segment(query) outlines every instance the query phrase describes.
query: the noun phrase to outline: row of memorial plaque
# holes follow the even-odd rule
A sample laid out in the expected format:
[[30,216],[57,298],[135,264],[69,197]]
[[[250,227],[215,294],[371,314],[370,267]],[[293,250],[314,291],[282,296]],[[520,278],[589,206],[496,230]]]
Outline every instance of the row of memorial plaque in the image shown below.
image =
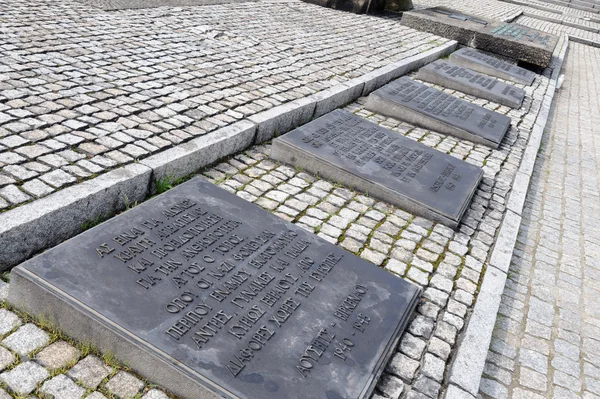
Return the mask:
[[[12,273],[9,301],[19,308],[45,316],[79,340],[91,340],[103,350],[116,352],[136,370],[181,397],[194,399],[217,398],[315,398],[340,399],[369,398],[421,295],[419,289],[346,251],[198,177],[171,190],[20,265]],[[483,175],[482,169],[338,109],[273,141],[272,157],[365,191],[417,214],[454,227],[459,223]],[[370,104],[381,112],[449,131],[452,126],[455,134],[497,147],[511,120],[403,77],[372,94]],[[491,86],[488,80],[480,82],[472,73],[438,61],[429,68],[459,79],[475,79],[476,84]],[[499,68],[509,76],[514,70],[474,55],[485,68]],[[473,57],[464,50],[462,56]]]

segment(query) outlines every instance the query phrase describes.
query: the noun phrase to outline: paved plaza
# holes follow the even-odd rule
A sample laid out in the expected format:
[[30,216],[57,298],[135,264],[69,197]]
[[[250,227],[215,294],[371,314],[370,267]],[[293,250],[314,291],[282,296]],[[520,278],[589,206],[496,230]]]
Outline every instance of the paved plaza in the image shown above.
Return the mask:
[[[401,14],[358,15],[292,0],[206,2],[182,0],[160,7],[160,1],[92,0],[0,0],[0,272],[0,398],[110,399],[114,398],[173,399],[178,397],[121,360],[120,353],[97,349],[97,343],[73,338],[44,317],[27,313],[7,301],[12,268],[197,176],[385,270],[392,279],[402,278],[423,289],[416,310],[375,383],[371,399],[600,398],[600,125],[600,14],[555,0],[413,0],[416,10],[440,5],[492,19],[521,24],[559,37],[549,67],[536,67],[532,85],[511,83],[526,93],[522,105],[515,109],[441,86],[424,83],[445,93],[511,118],[511,125],[497,150],[368,110],[368,93],[403,74],[415,80],[419,68],[460,48],[453,40],[401,25]],[[335,181],[271,159],[272,138],[337,108],[482,169],[484,175],[458,227],[454,230]]]
[[527,198],[523,221],[505,289],[481,387],[482,396],[494,398],[600,398],[600,272],[598,265],[600,235],[595,216],[600,210],[598,165],[600,138],[597,133],[598,83],[594,78],[600,58],[600,49],[574,44],[569,50],[564,69],[565,80],[552,111],[551,121],[547,127]]

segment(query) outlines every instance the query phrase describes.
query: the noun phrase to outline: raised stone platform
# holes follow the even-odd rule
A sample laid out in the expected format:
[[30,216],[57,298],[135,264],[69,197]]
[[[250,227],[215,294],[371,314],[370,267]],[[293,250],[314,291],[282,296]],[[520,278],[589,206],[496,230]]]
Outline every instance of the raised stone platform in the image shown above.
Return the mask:
[[444,7],[435,7],[433,8],[411,11],[403,14],[402,23],[413,28],[432,33],[455,40],[462,44],[544,67],[548,66],[553,52],[558,42],[558,37],[541,31],[515,24],[508,23],[463,13],[459,11]]
[[531,85],[537,75],[533,72],[502,60],[485,53],[469,48],[462,48],[452,53],[449,58],[452,63],[492,76],[518,83],[527,85]]
[[418,82],[408,77],[402,77],[373,92],[368,98],[367,107],[371,110],[436,131],[490,146],[497,149],[511,124],[511,118],[465,101]]
[[482,169],[397,134],[345,111],[337,110],[274,140],[271,156],[276,160],[293,165],[367,193],[412,213],[452,227],[457,227],[483,175]]
[[514,108],[519,108],[525,97],[525,91],[512,85],[505,83],[493,78],[479,73],[470,69],[453,64],[446,61],[438,60],[420,69],[417,75],[417,79],[436,84],[491,101]]
[[18,308],[44,317],[75,338],[116,354],[136,371],[181,397],[192,399],[231,397],[252,399],[321,397],[340,398],[369,398],[417,303],[420,289],[296,226],[202,179],[194,179],[36,257],[13,270],[9,302]]

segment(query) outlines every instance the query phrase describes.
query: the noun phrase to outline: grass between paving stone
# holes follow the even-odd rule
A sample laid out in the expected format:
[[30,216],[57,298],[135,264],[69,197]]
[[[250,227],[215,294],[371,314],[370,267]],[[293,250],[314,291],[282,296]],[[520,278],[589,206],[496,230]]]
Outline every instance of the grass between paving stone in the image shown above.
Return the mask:
[[[23,324],[32,323],[49,334],[49,343],[43,347],[29,353],[24,359],[17,353],[11,351],[15,357],[15,361],[2,372],[9,371],[13,369],[24,361],[34,360],[39,352],[56,342],[61,341],[66,342],[79,350],[80,354],[78,358],[71,361],[66,365],[58,369],[53,370],[49,370],[50,376],[45,381],[41,382],[31,394],[24,397],[13,394],[17,399],[25,399],[33,396],[42,399],[48,397],[39,391],[43,383],[50,379],[67,372],[77,363],[89,355],[93,355],[101,359],[105,364],[111,368],[111,372],[100,384],[96,390],[87,388],[78,381],[74,382],[86,390],[85,394],[86,396],[95,391],[100,392],[109,399],[119,399],[115,395],[111,393],[105,388],[105,384],[115,375],[122,370],[132,374],[137,378],[144,382],[145,386],[142,392],[135,395],[132,399],[138,399],[152,389],[159,389],[165,393],[170,399],[179,399],[176,396],[166,391],[162,388],[148,381],[135,372],[125,363],[119,362],[114,354],[108,351],[102,352],[88,342],[79,342],[70,337],[44,317],[37,317],[21,311],[15,308],[6,301],[1,301],[0,307],[14,313],[21,318]],[[6,383],[0,381],[0,388],[4,388],[7,392],[11,392]],[[22,325],[16,327],[11,331],[3,336],[2,339],[12,334],[22,326]]]

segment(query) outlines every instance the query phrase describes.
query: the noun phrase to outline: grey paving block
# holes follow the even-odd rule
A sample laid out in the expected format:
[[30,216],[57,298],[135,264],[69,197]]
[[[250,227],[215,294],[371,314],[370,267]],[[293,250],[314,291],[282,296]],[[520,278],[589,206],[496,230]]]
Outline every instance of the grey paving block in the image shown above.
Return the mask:
[[15,361],[16,359],[15,355],[7,349],[3,347],[0,347],[0,371],[4,370],[5,369]]
[[40,383],[49,377],[50,375],[46,369],[34,362],[31,361],[24,363],[17,366],[11,370],[0,374],[0,380],[5,383],[6,383],[9,389],[19,395],[26,395],[32,392],[36,387]]
[[45,382],[40,389],[40,392],[51,399],[78,399],[82,398],[86,391],[85,389],[79,386],[65,375],[61,374]]
[[[147,196],[151,173],[150,169],[137,163],[104,174],[96,178],[62,190],[31,203],[0,214],[0,248],[0,269],[3,270],[28,258],[34,253],[64,241],[81,232],[83,223],[103,215],[111,215],[125,208],[126,204],[142,200]],[[28,237],[27,241],[21,238]]]
[[4,335],[10,332],[14,329],[22,324],[22,320],[14,313],[6,309],[0,309],[0,335]]
[[17,330],[4,339],[1,344],[23,356],[26,355],[35,350],[44,347],[49,341],[49,335],[32,323],[28,323]]
[[144,382],[139,379],[128,372],[120,371],[106,383],[106,389],[118,398],[121,399],[131,398],[140,392],[145,386]]
[[105,365],[103,361],[97,357],[92,355],[90,355],[80,361],[67,372],[67,375],[87,388],[92,389],[96,389],[103,380],[105,378],[110,374],[112,370],[109,366]]
[[79,350],[66,342],[62,341],[58,341],[45,348],[36,355],[36,361],[45,367],[52,370],[63,367],[79,358],[80,352]]

